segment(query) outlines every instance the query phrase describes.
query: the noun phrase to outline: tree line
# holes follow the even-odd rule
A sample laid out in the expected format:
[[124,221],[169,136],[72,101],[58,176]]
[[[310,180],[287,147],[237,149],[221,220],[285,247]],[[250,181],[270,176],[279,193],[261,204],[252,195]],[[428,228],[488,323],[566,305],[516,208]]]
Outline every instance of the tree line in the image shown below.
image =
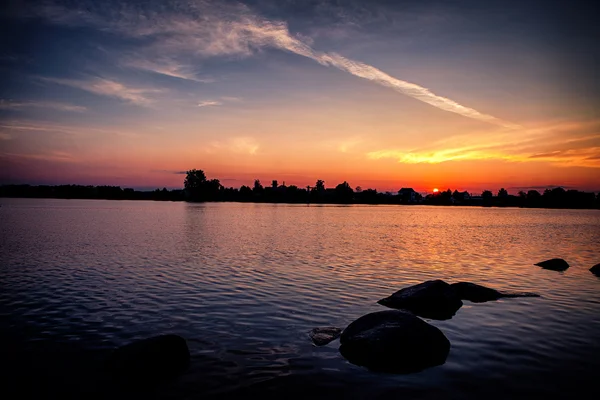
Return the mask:
[[600,208],[600,193],[584,192],[576,190],[566,190],[560,187],[545,190],[541,193],[536,190],[522,191],[516,195],[510,195],[503,187],[495,194],[487,189],[480,194],[447,190],[423,196],[410,188],[402,188],[397,193],[379,192],[375,189],[352,188],[349,183],[345,181],[327,189],[323,180],[317,180],[313,186],[300,187],[293,185],[280,184],[274,179],[270,185],[263,185],[259,179],[254,180],[253,186],[242,185],[239,189],[231,187],[224,187],[218,179],[208,179],[203,170],[193,169],[186,172],[183,189],[169,190],[165,188],[151,191],[138,191],[131,188],[122,189],[118,186],[100,186],[60,185],[54,186],[6,185],[0,186],[0,197],[90,199],[131,200],[181,201],[198,202],[221,201],[278,203],[367,204],[418,204],[448,206],[453,205],[495,207],[560,208]]

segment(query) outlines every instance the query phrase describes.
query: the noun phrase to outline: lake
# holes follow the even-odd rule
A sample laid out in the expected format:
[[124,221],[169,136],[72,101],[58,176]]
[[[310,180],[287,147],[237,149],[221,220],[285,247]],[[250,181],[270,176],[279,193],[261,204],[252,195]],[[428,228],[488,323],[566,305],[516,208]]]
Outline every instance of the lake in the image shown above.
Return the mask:
[[[0,304],[3,353],[26,354],[29,361],[17,360],[18,368],[10,379],[24,379],[27,385],[76,397],[103,393],[92,368],[96,356],[133,340],[171,332],[187,338],[192,356],[191,369],[177,381],[162,386],[143,397],[177,398],[271,396],[370,398],[582,398],[600,395],[596,379],[600,364],[600,279],[591,274],[588,268],[600,262],[600,210],[513,209],[410,206],[357,206],[220,203],[195,204],[162,202],[36,199],[0,199]],[[374,373],[346,361],[338,352],[339,341],[320,348],[312,345],[307,332],[318,326],[344,326],[366,313],[386,309],[375,302],[408,285],[439,278],[449,282],[470,281],[502,290],[533,291],[541,298],[514,298],[479,304],[467,302],[450,321],[427,321],[441,329],[452,344],[446,364],[409,375]],[[553,257],[565,258],[572,267],[563,273],[542,269],[532,264]]]

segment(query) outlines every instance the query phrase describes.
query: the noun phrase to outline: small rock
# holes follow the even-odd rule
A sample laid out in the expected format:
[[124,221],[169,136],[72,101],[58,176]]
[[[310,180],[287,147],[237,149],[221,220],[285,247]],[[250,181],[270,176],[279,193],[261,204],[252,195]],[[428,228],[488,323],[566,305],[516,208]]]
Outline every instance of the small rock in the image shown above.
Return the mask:
[[431,280],[422,283],[401,289],[390,296],[386,298],[379,300],[378,303],[387,307],[407,310],[421,317],[441,320],[450,319],[463,304],[462,302],[450,285],[441,280]]
[[593,273],[593,274],[599,277],[600,277],[600,263],[595,265],[589,270]]
[[468,282],[460,282],[449,285],[450,286],[461,300],[467,300],[476,303],[499,300],[498,299],[502,298],[527,297],[541,297],[535,293],[521,292],[502,292],[480,285]]
[[569,264],[563,259],[557,258],[553,258],[555,259],[552,259],[541,262],[535,264],[533,265],[539,266],[545,269],[556,271],[564,271],[569,268]]
[[116,380],[129,384],[148,383],[176,377],[188,368],[190,361],[190,353],[185,339],[176,335],[162,335],[134,342],[118,348],[113,353],[108,362],[108,368]]
[[450,342],[440,330],[408,312],[404,311],[389,310],[367,314],[354,321],[342,332],[340,352],[347,360],[356,365],[363,366],[374,371],[401,373],[408,373],[417,372],[430,367],[443,364],[447,358],[450,348]]
[[319,328],[315,328],[310,331],[309,335],[313,342],[317,346],[322,346],[327,344],[336,339],[341,335],[342,329],[335,327],[323,327]]

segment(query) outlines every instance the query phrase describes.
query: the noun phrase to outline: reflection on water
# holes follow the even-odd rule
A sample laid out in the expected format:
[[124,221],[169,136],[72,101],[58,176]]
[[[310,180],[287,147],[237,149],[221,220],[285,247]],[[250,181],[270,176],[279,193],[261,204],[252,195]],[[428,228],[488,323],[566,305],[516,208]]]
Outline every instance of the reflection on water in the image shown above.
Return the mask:
[[[407,396],[411,398],[549,397],[559,398],[597,389],[592,377],[600,366],[600,280],[587,270],[600,261],[600,212],[592,210],[538,210],[461,208],[406,206],[318,206],[251,204],[199,204],[66,200],[34,200],[2,199],[0,214],[0,304],[3,352],[9,348],[46,354],[55,369],[50,349],[76,349],[78,364],[84,352],[101,352],[132,340],[164,333],[177,333],[189,339],[193,366],[183,378],[159,391],[159,397],[191,397],[209,394],[278,396],[283,393],[345,397]],[[453,345],[445,365],[410,375],[375,374],[347,363],[337,350],[338,342],[314,348],[307,333],[316,326],[344,326],[365,313],[386,309],[375,302],[407,285],[438,278],[448,282],[471,281],[501,290],[538,292],[542,298],[519,298],[476,304],[467,301],[452,320],[430,322],[442,330]],[[564,273],[540,269],[532,263],[555,257],[565,258],[572,267]]]

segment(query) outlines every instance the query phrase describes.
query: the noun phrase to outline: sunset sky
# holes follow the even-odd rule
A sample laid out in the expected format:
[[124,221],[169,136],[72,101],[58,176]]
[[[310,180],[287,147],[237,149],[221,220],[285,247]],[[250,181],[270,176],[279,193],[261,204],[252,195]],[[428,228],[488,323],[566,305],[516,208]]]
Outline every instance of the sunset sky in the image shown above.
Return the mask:
[[436,187],[478,192],[506,187],[512,194],[522,189],[558,186],[600,192],[600,25],[591,2],[513,1],[245,1],[8,1],[0,15],[0,183],[61,184],[106,184],[140,188],[181,188],[185,170],[198,167],[227,187],[251,183],[256,177],[268,185],[272,179],[304,187],[322,178],[329,187],[346,180],[352,185],[384,191],[408,187],[427,192]]

